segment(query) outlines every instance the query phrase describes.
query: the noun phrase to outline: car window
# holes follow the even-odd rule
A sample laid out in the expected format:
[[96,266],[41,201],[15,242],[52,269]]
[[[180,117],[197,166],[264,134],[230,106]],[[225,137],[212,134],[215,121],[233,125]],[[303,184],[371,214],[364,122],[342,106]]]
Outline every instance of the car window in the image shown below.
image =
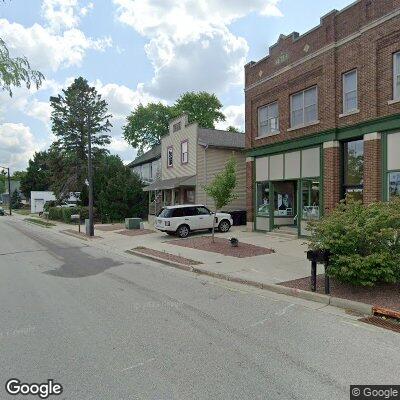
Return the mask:
[[158,216],[161,218],[171,218],[174,210],[172,209],[168,209],[166,208],[161,211],[161,212]]
[[210,211],[205,207],[197,207],[197,211],[198,215],[210,215]]
[[177,208],[173,210],[173,214],[172,217],[183,217],[184,215],[184,211],[183,213],[184,209],[182,208]]
[[195,207],[185,207],[187,208],[183,208],[184,212],[184,215],[187,216],[193,216],[197,215],[197,211]]

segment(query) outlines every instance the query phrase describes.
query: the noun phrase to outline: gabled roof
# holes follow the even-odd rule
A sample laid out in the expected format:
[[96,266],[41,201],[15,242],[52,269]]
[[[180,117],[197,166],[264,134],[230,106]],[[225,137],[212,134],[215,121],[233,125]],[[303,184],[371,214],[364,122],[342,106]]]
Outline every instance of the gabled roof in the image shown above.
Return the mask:
[[202,145],[206,145],[212,147],[228,148],[237,149],[245,149],[245,134],[241,133],[212,129],[199,128],[198,135],[198,142]]
[[139,156],[129,164],[128,163],[128,167],[135,167],[161,158],[161,145],[156,145],[156,146],[140,156]]

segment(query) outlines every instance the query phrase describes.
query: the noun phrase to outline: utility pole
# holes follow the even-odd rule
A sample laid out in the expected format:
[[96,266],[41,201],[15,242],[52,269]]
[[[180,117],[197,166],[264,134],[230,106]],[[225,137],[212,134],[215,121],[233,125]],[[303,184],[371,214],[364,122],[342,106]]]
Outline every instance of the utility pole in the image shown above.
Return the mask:
[[12,215],[12,211],[11,196],[11,184],[10,173],[10,169],[11,168],[7,167],[0,166],[0,168],[7,170],[8,178],[8,183],[9,201],[9,208],[10,216]]
[[91,138],[91,133],[90,118],[88,115],[88,175],[89,197],[89,236],[93,237],[94,235],[94,229],[93,208],[93,168],[92,161]]

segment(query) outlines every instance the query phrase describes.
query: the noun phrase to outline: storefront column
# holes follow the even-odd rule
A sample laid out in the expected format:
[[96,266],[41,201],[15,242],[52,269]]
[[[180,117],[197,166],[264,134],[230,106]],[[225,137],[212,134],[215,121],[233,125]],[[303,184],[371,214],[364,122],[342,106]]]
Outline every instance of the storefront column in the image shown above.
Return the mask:
[[381,133],[369,133],[364,136],[364,191],[363,195],[365,204],[369,204],[381,201],[382,186],[381,177]]
[[323,144],[323,160],[324,168],[323,187],[324,209],[326,214],[332,211],[340,202],[340,187],[341,183],[340,174],[340,143],[337,141],[330,141]]
[[253,199],[255,181],[254,172],[254,157],[246,157],[246,193],[247,215],[247,231],[254,231],[254,197]]

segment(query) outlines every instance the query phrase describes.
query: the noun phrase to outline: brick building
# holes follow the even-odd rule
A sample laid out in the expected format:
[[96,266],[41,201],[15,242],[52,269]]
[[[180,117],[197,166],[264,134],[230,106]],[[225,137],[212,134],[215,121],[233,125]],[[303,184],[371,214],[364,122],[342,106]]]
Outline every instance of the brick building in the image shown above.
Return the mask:
[[389,200],[393,196],[400,196],[400,0],[359,0],[340,11],[335,10],[321,18],[321,24],[301,36],[295,32],[287,36],[281,35],[277,43],[269,48],[269,55],[257,62],[250,62],[245,67],[246,145],[248,228],[269,231],[283,227],[301,235],[307,235],[307,220],[316,219],[334,208],[346,195],[362,199],[366,203]]

